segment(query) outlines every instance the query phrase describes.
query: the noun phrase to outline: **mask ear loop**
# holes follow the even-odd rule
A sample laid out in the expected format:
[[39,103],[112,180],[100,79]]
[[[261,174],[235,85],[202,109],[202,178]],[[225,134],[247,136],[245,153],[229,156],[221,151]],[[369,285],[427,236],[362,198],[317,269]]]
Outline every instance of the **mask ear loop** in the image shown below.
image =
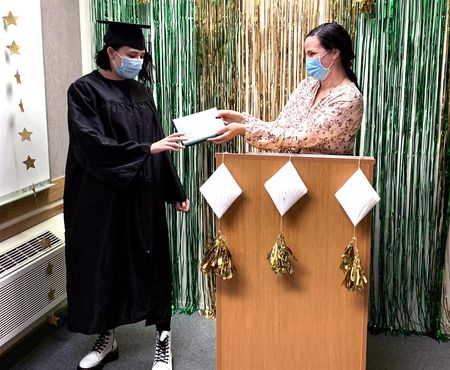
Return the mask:
[[[331,67],[334,65],[335,61],[335,58],[332,62],[329,66],[330,67],[324,67],[324,66],[321,61],[321,58],[325,56],[331,52],[332,51],[331,49],[329,50],[321,56],[319,58],[319,62],[322,68],[326,69],[327,70],[327,74],[325,78],[325,79],[328,78],[331,71]],[[331,81],[328,82],[328,88],[331,82]]]

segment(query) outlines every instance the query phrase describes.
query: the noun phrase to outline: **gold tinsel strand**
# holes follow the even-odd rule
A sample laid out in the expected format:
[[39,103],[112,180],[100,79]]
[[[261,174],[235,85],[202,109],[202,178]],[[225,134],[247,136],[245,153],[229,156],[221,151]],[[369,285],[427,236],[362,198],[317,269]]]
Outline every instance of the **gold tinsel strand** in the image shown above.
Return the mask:
[[356,8],[357,6],[360,13],[371,13],[373,8],[374,2],[374,0],[354,0],[354,5]]
[[214,309],[210,309],[212,310],[200,310],[199,312],[202,317],[209,320],[214,320],[216,317],[216,310]]
[[356,247],[356,237],[353,237],[351,241],[346,248],[342,256],[342,260],[340,268],[344,273],[345,277],[342,283],[349,291],[362,291],[364,288],[364,284],[367,284],[367,280],[361,267],[361,263],[358,250]]
[[319,0],[301,0],[297,1],[285,0],[250,0],[241,3],[241,10],[242,14],[240,34],[240,65],[238,71],[240,75],[241,86],[238,91],[242,92],[242,110],[262,119],[271,120],[276,118],[292,92],[306,75],[304,64],[304,54],[303,43],[307,33],[313,28],[317,26],[319,21]]
[[271,250],[267,254],[267,259],[271,267],[272,271],[281,275],[289,274],[293,274],[293,268],[291,264],[290,258],[293,258],[296,262],[297,260],[290,248],[286,244],[283,233],[281,231],[274,245]]
[[206,274],[212,272],[219,276],[224,280],[231,279],[236,269],[231,253],[227,247],[225,243],[226,238],[222,234],[219,230],[216,239],[210,243],[206,248],[205,255],[201,264],[201,271]]

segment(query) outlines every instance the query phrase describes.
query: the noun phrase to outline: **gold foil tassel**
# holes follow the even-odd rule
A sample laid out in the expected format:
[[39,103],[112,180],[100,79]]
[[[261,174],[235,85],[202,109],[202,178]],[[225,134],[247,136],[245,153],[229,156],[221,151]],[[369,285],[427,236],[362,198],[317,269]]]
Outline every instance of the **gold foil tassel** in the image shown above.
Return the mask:
[[231,279],[236,269],[231,253],[227,247],[225,243],[226,238],[219,231],[215,240],[209,244],[206,248],[205,255],[202,262],[201,267],[201,271],[206,274],[212,271],[214,273],[218,276],[225,280],[227,279]]
[[293,258],[296,262],[297,260],[290,248],[286,244],[283,232],[280,232],[276,241],[274,245],[271,250],[267,254],[267,258],[271,267],[272,271],[281,275],[289,274],[293,274],[293,269],[291,263],[290,258]]
[[356,237],[353,237],[351,241],[345,250],[342,256],[342,260],[340,268],[344,273],[345,277],[342,283],[349,291],[362,291],[364,288],[364,284],[367,284],[367,280],[361,267],[361,263],[358,250],[356,247]]

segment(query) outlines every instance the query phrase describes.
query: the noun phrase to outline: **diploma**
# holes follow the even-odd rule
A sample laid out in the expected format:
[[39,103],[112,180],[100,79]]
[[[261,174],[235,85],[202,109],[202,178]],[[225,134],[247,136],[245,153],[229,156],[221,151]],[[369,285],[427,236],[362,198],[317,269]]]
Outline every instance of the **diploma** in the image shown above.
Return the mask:
[[206,140],[209,138],[215,137],[217,132],[225,126],[222,120],[217,118],[218,114],[218,110],[215,108],[211,109],[175,119],[173,121],[178,133],[184,134],[188,139],[182,142],[184,146],[189,146]]

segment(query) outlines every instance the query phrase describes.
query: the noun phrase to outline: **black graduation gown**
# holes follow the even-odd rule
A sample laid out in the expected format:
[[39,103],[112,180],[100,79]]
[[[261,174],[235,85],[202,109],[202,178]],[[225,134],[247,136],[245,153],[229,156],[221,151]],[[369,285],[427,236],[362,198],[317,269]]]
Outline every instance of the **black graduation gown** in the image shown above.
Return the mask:
[[68,120],[70,140],[66,169],[64,203],[68,307],[68,330],[89,334],[100,333],[108,329],[146,319],[148,325],[169,319],[171,314],[171,291],[172,285],[165,203],[183,202],[186,198],[168,152],[149,154],[149,145],[159,140],[164,136],[151,94],[143,84],[133,80],[115,81],[104,78],[97,70],[73,82],[68,91]]

